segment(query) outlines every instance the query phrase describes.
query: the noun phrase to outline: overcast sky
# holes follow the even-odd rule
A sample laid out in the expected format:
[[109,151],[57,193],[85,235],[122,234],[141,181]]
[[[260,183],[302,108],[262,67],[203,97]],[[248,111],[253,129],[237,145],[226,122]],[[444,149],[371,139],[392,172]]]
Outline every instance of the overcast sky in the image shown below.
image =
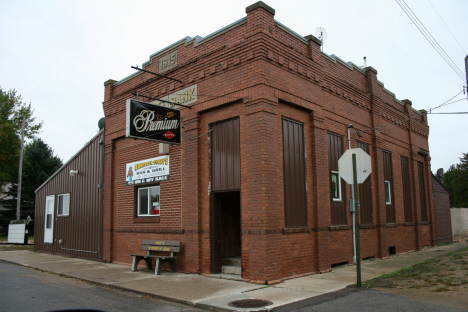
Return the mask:
[[[104,116],[102,106],[104,91],[103,83],[108,79],[121,80],[135,71],[130,66],[139,66],[148,60],[150,55],[187,36],[206,36],[225,26],[246,16],[244,9],[256,0],[218,1],[83,1],[14,1],[0,0],[0,87],[5,91],[13,88],[34,108],[37,119],[43,122],[42,138],[65,162],[98,132],[98,119]],[[324,44],[324,52],[336,55],[345,61],[363,65],[363,57],[367,56],[367,64],[378,71],[378,79],[399,99],[410,99],[415,109],[429,109],[444,103],[461,91],[465,82],[452,70],[420,33],[395,0],[349,1],[313,0],[303,1],[267,0],[263,1],[276,10],[275,19],[302,36],[315,35],[317,27],[325,27],[328,37]],[[468,46],[468,1],[434,0],[406,0],[407,4],[463,73],[465,72],[464,60]],[[463,152],[468,153],[468,115],[429,115],[430,133],[429,140],[433,173],[439,168],[448,169],[451,164],[458,163]],[[468,112],[468,102],[463,92],[453,100],[466,99],[440,108],[433,112]]]

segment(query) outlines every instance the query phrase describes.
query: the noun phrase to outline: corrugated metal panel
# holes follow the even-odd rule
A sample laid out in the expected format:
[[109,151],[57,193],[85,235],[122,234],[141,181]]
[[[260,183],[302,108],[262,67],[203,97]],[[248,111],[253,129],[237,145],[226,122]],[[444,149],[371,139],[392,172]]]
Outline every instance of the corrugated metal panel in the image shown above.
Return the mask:
[[240,149],[239,126],[239,119],[237,118],[216,123],[212,125],[212,170],[212,191],[227,190],[233,190],[240,189]]
[[[78,257],[100,259],[102,258],[102,189],[98,185],[103,183],[103,160],[104,144],[100,144],[100,141],[104,142],[104,131],[100,131],[73,159],[68,162],[49,180],[36,192],[35,250],[73,255]],[[55,199],[53,239],[53,244],[48,244],[43,242],[44,233],[45,205],[47,195],[54,195]],[[70,193],[69,216],[57,216],[58,195]],[[69,175],[70,170],[78,170],[78,175],[73,177]],[[59,244],[59,239],[63,239],[63,245]]]
[[307,226],[307,216],[305,178],[305,166],[304,143],[304,129],[302,123],[297,122],[283,118],[282,122],[283,142],[284,185],[285,215],[285,227],[302,227]]
[[384,174],[384,180],[388,181],[390,182],[391,200],[391,204],[386,204],[386,209],[387,223],[396,223],[395,215],[394,202],[394,194],[393,177],[392,156],[391,152],[383,151]]
[[401,164],[403,188],[404,206],[405,222],[413,222],[412,206],[411,193],[411,180],[410,173],[409,160],[406,156],[401,156]]
[[427,221],[427,214],[426,197],[425,176],[424,171],[424,167],[423,163],[419,162],[418,163],[418,171],[419,185],[420,199],[421,219],[423,221]]
[[[372,199],[371,176],[369,176],[364,182],[357,187],[359,187],[360,217],[360,224],[364,225],[365,224],[373,224],[373,214]],[[357,140],[357,147],[360,148],[370,155],[369,148],[369,144],[364,143]]]
[[332,197],[332,184],[331,171],[338,171],[338,161],[344,152],[343,145],[343,139],[341,135],[336,134],[332,133],[328,133],[327,137],[328,141],[328,158],[330,178],[330,189],[331,211],[331,219],[332,225],[347,225],[346,198],[346,193],[345,182],[341,179],[340,183],[341,189],[341,201],[334,201]]

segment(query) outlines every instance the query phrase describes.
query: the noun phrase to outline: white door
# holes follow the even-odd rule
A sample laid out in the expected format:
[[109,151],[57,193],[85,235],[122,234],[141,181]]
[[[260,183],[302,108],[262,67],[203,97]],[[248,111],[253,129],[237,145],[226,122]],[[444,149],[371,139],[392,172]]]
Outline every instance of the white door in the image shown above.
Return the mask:
[[53,243],[53,231],[54,217],[54,213],[55,195],[48,195],[50,196],[46,196],[46,201],[45,218],[44,239],[44,243]]

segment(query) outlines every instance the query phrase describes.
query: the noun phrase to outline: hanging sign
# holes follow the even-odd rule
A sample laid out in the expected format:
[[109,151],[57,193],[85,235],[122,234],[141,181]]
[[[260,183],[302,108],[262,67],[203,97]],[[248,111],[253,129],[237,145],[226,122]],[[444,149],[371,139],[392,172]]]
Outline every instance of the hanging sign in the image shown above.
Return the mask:
[[132,99],[127,99],[126,137],[130,137],[140,139],[153,141],[170,144],[181,145],[181,115],[180,110],[176,109],[152,104]]
[[139,161],[126,164],[126,185],[132,185],[162,181],[169,180],[169,155],[153,158]]

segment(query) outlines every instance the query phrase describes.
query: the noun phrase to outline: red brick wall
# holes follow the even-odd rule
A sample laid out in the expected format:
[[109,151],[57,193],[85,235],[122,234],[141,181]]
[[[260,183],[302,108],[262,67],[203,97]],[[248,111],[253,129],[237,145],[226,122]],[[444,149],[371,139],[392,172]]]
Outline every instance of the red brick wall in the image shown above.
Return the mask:
[[[428,125],[411,107],[410,103],[402,104],[377,81],[376,71],[370,67],[362,70],[320,53],[320,48],[315,42],[302,39],[275,23],[272,15],[261,7],[250,12],[238,27],[198,44],[180,44],[153,57],[146,68],[158,72],[158,58],[178,49],[179,65],[164,74],[183,80],[183,85],[144,73],[115,84],[107,84],[104,105],[106,119],[106,148],[104,232],[104,260],[131,263],[128,253],[137,252],[143,239],[169,239],[183,241],[178,270],[199,273],[211,273],[209,133],[196,140],[182,139],[182,146],[171,148],[171,180],[161,182],[161,217],[158,222],[139,222],[133,219],[135,188],[124,186],[125,163],[158,156],[158,144],[125,138],[125,102],[134,90],[158,98],[197,83],[199,96],[190,109],[182,108],[184,136],[194,138],[207,132],[211,123],[238,116],[240,122],[242,255],[243,277],[252,280],[269,281],[305,274],[327,271],[334,264],[353,261],[352,216],[347,202],[348,226],[331,228],[327,138],[328,131],[342,135],[347,149],[347,125],[352,124],[361,131],[416,117],[403,123],[373,131],[363,131],[361,139],[352,131],[352,148],[358,140],[369,144],[372,161],[373,218],[374,224],[361,230],[361,257],[388,257],[388,246],[395,245],[398,253],[414,250],[430,244],[434,236],[433,218],[434,206],[431,183],[425,181],[429,222],[421,222],[417,161],[425,163],[425,176],[430,177],[430,158],[419,151],[428,149]],[[284,229],[284,195],[281,120],[282,116],[304,123],[305,137],[308,227]],[[386,223],[382,150],[392,151],[396,224],[389,228]],[[414,223],[404,223],[400,155],[410,158]],[[350,187],[347,187],[347,198],[351,198]]]

